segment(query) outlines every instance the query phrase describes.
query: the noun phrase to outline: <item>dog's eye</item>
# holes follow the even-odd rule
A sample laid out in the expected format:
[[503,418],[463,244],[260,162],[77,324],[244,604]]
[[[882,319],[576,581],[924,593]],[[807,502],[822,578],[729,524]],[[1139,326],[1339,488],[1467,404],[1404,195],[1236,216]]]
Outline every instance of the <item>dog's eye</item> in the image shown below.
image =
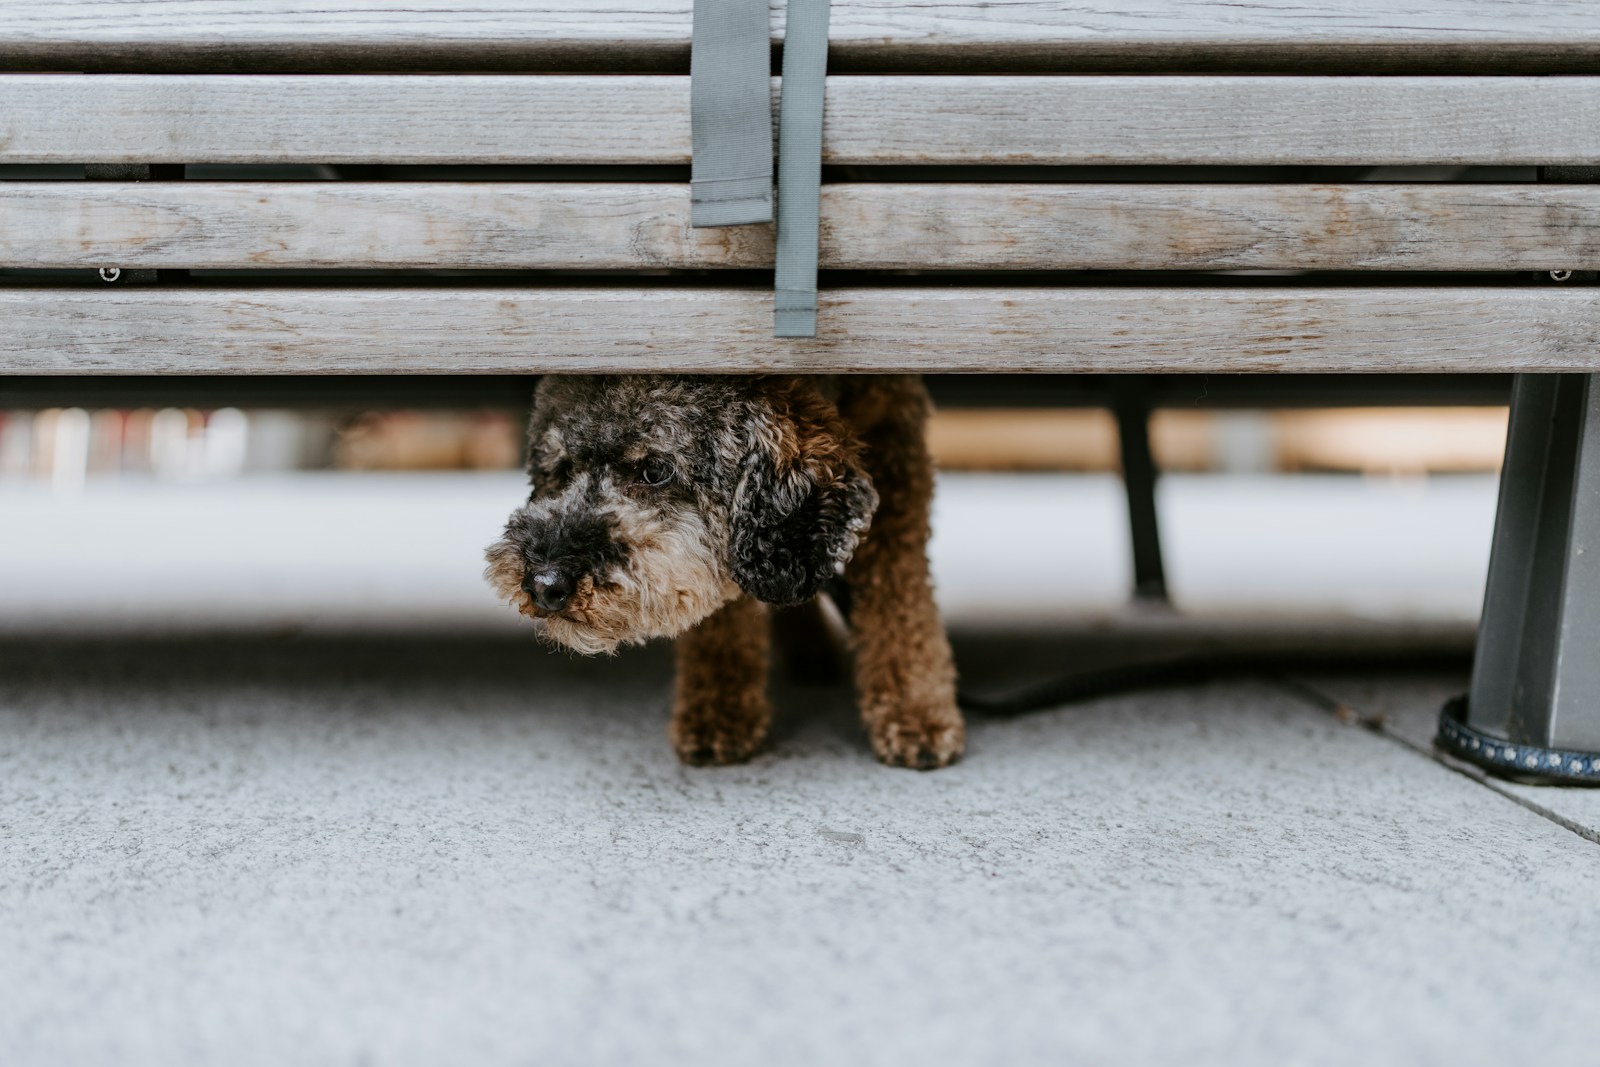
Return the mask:
[[660,487],[671,481],[674,473],[670,464],[660,459],[650,459],[645,462],[639,470],[638,478],[643,484],[654,487]]

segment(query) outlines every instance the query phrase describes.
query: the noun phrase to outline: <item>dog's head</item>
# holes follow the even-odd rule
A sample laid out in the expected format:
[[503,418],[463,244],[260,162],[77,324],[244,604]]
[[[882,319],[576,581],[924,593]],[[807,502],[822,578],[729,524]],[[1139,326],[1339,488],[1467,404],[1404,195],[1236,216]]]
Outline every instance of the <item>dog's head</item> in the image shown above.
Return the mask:
[[618,645],[682,633],[743,592],[771,605],[806,601],[843,568],[868,525],[878,500],[834,405],[805,379],[637,376],[546,377],[539,387],[529,430],[531,499],[511,514],[502,537],[487,549],[489,583],[524,614],[543,619],[547,638],[584,653],[613,652]]

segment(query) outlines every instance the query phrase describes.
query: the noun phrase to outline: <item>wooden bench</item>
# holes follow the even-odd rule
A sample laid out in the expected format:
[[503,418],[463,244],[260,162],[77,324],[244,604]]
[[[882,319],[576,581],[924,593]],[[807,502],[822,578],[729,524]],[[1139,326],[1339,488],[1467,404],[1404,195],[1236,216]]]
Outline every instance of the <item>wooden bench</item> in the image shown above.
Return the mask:
[[[402,7],[346,0],[9,0],[0,16],[0,368],[7,376],[198,375],[500,375],[572,371],[1220,373],[1520,373],[1522,378],[1469,728],[1502,739],[1491,766],[1560,748],[1600,753],[1600,552],[1584,551],[1600,519],[1600,433],[1587,433],[1600,357],[1600,288],[1581,283],[1600,259],[1600,16],[1584,0],[1332,0],[1320,6],[1152,0],[1101,8],[1069,2],[834,0],[824,122],[820,333],[810,340],[771,336],[772,227],[693,229],[688,219],[690,0],[622,0],[599,14],[579,0],[414,0]],[[772,10],[773,47],[782,45],[782,0]]]

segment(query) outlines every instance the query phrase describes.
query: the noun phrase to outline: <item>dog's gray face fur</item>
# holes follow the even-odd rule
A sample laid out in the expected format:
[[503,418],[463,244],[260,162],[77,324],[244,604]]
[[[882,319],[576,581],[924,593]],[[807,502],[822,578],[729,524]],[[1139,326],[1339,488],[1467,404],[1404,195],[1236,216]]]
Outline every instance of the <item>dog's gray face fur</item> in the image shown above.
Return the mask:
[[487,549],[489,582],[525,614],[543,619],[547,638],[583,653],[612,652],[618,645],[682,633],[743,592],[769,604],[806,601],[845,566],[878,502],[834,406],[806,379],[637,376],[546,377],[539,387],[529,430],[531,497],[512,514],[501,538]]

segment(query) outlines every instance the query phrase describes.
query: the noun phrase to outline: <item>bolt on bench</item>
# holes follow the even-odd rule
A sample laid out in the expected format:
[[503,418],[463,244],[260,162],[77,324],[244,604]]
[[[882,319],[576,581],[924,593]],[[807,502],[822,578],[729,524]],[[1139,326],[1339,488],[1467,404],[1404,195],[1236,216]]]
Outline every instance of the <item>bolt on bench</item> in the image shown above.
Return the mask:
[[[691,225],[691,0],[623,0],[599,14],[560,0],[419,0],[404,7],[326,0],[309,12],[294,0],[11,0],[0,14],[0,368],[7,381],[118,376],[512,375],[557,372],[1038,372],[1116,374],[1516,374],[1514,412],[1471,699],[1446,709],[1440,745],[1488,767],[1550,779],[1600,779],[1600,347],[1600,175],[1600,14],[1565,0],[1328,0],[1315,15],[1300,5],[1158,0],[1112,11],[1060,0],[1007,4],[834,0],[828,22],[817,263],[822,271],[814,337],[773,337],[774,227]],[[774,0],[769,44],[781,47],[786,13]]]

